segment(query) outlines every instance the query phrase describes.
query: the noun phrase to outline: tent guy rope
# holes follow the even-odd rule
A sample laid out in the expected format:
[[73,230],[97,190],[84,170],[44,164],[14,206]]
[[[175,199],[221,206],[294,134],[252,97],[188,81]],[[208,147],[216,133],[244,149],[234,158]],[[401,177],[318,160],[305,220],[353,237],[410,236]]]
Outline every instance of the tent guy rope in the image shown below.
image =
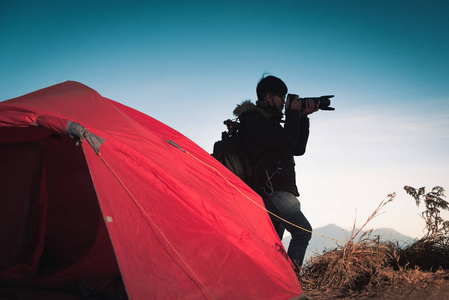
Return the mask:
[[318,236],[332,240],[338,242],[344,243],[348,243],[348,242],[340,240],[320,234],[306,229],[299,226],[288,221],[273,213],[269,211],[263,206],[254,201],[253,199],[244,193],[238,188],[229,181],[224,175],[220,173],[217,169],[203,161],[184,149],[175,142],[171,140],[167,140],[167,142],[189,155],[209,168],[213,170],[221,177],[232,187],[242,195],[249,200],[258,207],[263,210],[282,221],[283,221],[289,224],[307,232],[314,234]]

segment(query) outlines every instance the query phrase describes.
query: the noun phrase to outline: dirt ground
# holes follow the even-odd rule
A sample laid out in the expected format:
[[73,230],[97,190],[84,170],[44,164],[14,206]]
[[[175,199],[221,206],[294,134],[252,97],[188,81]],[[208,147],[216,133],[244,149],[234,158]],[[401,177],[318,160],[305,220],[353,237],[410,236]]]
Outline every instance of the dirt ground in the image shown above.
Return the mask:
[[434,281],[436,282],[426,283],[425,285],[413,287],[401,288],[388,290],[380,297],[370,299],[422,299],[449,300],[449,283],[446,279],[446,281],[440,282]]
[[445,271],[438,273],[421,273],[419,278],[410,278],[410,282],[397,285],[386,285],[380,288],[363,291],[344,296],[344,293],[323,292],[316,290],[307,290],[307,286],[303,288],[307,299],[315,300],[322,299],[359,299],[388,300],[399,299],[422,300],[422,299],[449,300],[449,271]]
[[[420,272],[410,273],[407,279],[408,282],[400,284],[391,284],[385,283],[382,288],[377,288],[350,294],[350,295],[331,291],[308,290],[307,286],[303,286],[306,297],[301,299],[319,300],[326,299],[360,299],[387,300],[400,299],[421,300],[425,299],[438,300],[449,300],[449,271],[435,273],[426,273]],[[101,298],[94,297],[84,298],[72,294],[59,291],[32,290],[7,288],[0,288],[0,300],[79,300],[83,299],[94,300],[100,300]]]

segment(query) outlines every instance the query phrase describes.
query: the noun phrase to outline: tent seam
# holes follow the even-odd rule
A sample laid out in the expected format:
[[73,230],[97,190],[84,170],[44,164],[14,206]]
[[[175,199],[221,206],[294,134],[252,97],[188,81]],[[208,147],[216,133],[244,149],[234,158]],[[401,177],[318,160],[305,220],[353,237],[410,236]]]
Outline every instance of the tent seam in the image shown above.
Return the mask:
[[[194,278],[187,274],[194,282],[198,282],[203,289],[214,299],[215,299],[211,293],[202,282],[188,264],[179,253],[173,245],[160,229],[157,225],[152,219],[146,212],[137,200],[132,194],[126,186],[120,179],[108,164],[99,152],[98,155],[109,170],[122,186],[142,213],[144,214],[147,220],[149,220],[168,244],[170,247],[193,275]],[[207,299],[206,295],[200,290],[201,292],[206,299]]]

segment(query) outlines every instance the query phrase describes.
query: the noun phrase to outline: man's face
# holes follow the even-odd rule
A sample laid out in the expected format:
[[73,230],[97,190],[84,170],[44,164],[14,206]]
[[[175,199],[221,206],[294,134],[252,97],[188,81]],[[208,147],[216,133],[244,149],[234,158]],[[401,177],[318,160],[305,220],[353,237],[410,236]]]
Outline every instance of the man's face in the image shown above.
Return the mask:
[[276,95],[274,96],[273,97],[273,105],[279,110],[277,111],[282,111],[284,107],[285,101],[285,95]]

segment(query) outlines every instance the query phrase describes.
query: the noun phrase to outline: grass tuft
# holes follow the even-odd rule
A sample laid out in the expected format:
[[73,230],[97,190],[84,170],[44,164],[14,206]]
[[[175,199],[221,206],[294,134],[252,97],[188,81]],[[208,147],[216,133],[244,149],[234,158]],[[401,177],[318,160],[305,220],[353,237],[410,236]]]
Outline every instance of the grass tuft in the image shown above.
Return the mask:
[[363,232],[362,230],[380,211],[388,203],[394,200],[395,194],[390,194],[377,208],[360,229],[356,232],[354,227],[349,241],[343,246],[338,245],[335,249],[326,251],[320,256],[312,257],[298,275],[305,291],[309,296],[322,298],[384,297],[387,290],[398,289],[403,297],[404,289],[408,293],[416,290],[418,286],[426,286],[431,282],[447,282],[449,278],[449,249],[448,236],[443,234],[438,237],[427,235],[409,245],[401,246],[397,243],[389,242],[380,242],[378,237],[370,237],[371,231]]

